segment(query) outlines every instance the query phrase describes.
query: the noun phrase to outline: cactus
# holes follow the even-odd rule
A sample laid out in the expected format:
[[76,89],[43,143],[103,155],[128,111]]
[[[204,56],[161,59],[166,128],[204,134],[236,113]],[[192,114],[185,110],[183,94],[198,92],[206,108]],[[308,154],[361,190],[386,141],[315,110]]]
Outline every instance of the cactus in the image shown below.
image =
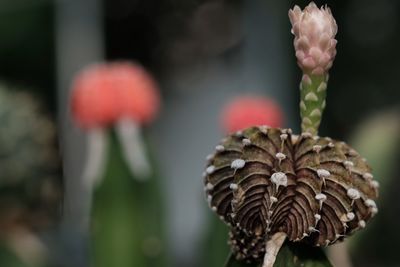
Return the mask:
[[[257,267],[261,262],[263,267],[279,266],[283,260],[285,266],[296,266],[298,256],[294,254],[286,260],[278,256],[296,243],[304,244],[304,253],[313,250],[309,246],[327,246],[342,240],[357,231],[366,227],[367,223],[378,211],[375,201],[378,196],[378,182],[374,180],[365,158],[344,142],[326,137],[322,138],[317,135],[325,103],[328,74],[336,54],[336,42],[337,25],[328,7],[319,8],[312,2],[303,11],[297,6],[289,12],[298,64],[303,72],[301,87],[300,112],[302,119],[302,134],[293,135],[291,129],[272,128],[267,126],[255,126],[229,135],[216,146],[216,151],[208,157],[208,163],[203,174],[204,186],[209,206],[230,228],[229,238],[232,252],[235,259],[228,262],[228,267],[248,263]],[[310,261],[303,261],[300,266],[330,265],[324,256],[320,259],[316,256]]]
[[159,93],[151,76],[140,65],[124,62],[95,64],[86,68],[77,75],[72,86],[71,108],[76,124],[88,132],[89,139],[87,163],[82,177],[84,185],[92,192],[91,224],[92,228],[92,259],[95,267],[108,266],[128,267],[133,266],[163,266],[167,265],[164,242],[163,230],[160,224],[163,217],[161,195],[159,191],[159,177],[154,171],[149,161],[146,146],[142,136],[142,126],[149,123],[155,118],[160,104]]
[[[370,218],[376,214],[377,183],[372,178],[369,167],[356,151],[344,143],[327,138],[321,138],[305,133],[300,136],[292,136],[291,130],[262,127],[253,127],[231,135],[224,139],[210,159],[204,175],[206,192],[210,208],[218,214],[231,228],[230,239],[232,250],[238,260],[253,261],[258,262],[265,254],[264,266],[271,266],[280,247],[286,239],[295,242],[302,242],[315,246],[328,246],[365,227]],[[276,246],[278,250],[266,251]]]

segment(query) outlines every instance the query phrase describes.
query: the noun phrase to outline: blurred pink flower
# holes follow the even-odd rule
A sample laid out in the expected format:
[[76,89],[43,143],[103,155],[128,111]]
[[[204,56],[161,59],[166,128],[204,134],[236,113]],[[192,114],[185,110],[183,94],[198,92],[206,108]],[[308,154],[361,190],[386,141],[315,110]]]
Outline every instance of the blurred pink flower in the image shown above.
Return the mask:
[[132,119],[139,124],[147,124],[154,120],[160,108],[160,96],[157,85],[154,80],[146,70],[141,66],[125,62],[113,63],[110,67],[110,74],[114,79],[114,85],[118,92],[118,97],[119,115],[124,118]]
[[235,98],[226,105],[223,110],[221,116],[221,123],[225,132],[230,133],[254,126],[266,125],[272,127],[282,127],[283,123],[283,114],[279,105],[272,100],[264,97],[256,96],[241,96]]
[[294,43],[298,63],[303,72],[316,75],[322,75],[327,73],[332,66],[336,53],[336,47],[337,41],[335,37],[337,33],[337,25],[330,9],[326,6],[319,9],[313,1],[302,11],[297,5],[291,10],[289,10],[289,16],[292,26],[292,32],[295,36]]
[[76,122],[81,126],[85,128],[90,128],[105,127],[113,123],[118,116],[118,112],[117,98],[113,88],[113,81],[109,74],[108,66],[104,64],[101,64],[90,66],[82,71],[76,76],[72,86],[71,103],[70,101],[72,114]]
[[152,78],[141,66],[125,62],[118,62],[116,63],[105,63],[89,66],[78,74],[75,79],[72,86],[71,108],[73,116],[79,125],[85,128],[106,127],[123,118],[131,119],[138,124],[145,124],[153,120],[156,115],[160,105],[160,96],[156,84]]

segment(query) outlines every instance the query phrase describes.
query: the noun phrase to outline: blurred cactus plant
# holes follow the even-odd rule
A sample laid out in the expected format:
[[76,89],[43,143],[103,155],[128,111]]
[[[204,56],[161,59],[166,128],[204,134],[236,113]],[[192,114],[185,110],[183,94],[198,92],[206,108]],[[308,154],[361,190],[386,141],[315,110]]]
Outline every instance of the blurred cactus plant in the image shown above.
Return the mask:
[[157,114],[160,104],[160,96],[156,85],[151,76],[139,65],[126,62],[116,62],[99,64],[88,67],[78,74],[73,83],[72,87],[71,108],[73,117],[78,125],[82,127],[88,134],[87,162],[83,174],[84,184],[93,192],[92,199],[92,245],[93,265],[97,267],[117,266],[122,267],[139,266],[167,266],[162,225],[163,218],[162,199],[159,189],[159,177],[150,163],[145,143],[142,136],[142,126],[151,122]]
[[[379,217],[371,225],[370,230],[349,240],[348,245],[349,249],[352,253],[356,266],[394,266],[398,264],[397,248],[396,244],[400,237],[399,231],[394,231],[391,229],[397,229],[400,219],[393,203],[397,203],[398,199],[398,189],[399,183],[398,176],[400,155],[399,151],[400,147],[400,109],[397,107],[377,112],[360,123],[352,135],[351,138],[356,147],[369,161],[373,169],[379,183],[381,196],[381,205],[389,208],[383,209]],[[365,260],[364,256],[366,253],[370,255],[374,255],[373,259]],[[383,243],[388,245],[384,246],[375,246]],[[374,242],[369,242],[369,240],[374,240]]]
[[400,112],[399,108],[393,108],[393,109],[382,111],[371,116],[366,119],[356,128],[351,137],[355,147],[367,158],[373,168],[382,189],[387,188],[391,183],[389,177],[392,175],[397,163],[396,158],[400,144]]
[[[40,266],[44,261],[45,247],[36,235],[39,231],[51,226],[59,217],[61,213],[62,187],[60,172],[60,160],[56,144],[55,128],[53,123],[43,112],[40,105],[36,99],[27,93],[8,89],[5,85],[0,85],[0,122],[1,126],[0,137],[0,238],[10,249],[20,259],[28,266]],[[0,258],[0,262],[4,259]]]

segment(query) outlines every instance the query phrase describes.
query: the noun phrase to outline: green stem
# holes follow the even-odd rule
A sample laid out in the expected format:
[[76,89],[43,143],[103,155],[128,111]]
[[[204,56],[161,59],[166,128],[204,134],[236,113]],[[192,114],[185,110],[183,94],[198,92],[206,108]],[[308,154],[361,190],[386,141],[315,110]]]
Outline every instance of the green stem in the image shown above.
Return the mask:
[[[276,267],[332,267],[331,263],[330,263],[325,254],[321,248],[313,247],[300,243],[286,242],[282,247],[279,252],[277,256],[276,260],[273,266]],[[224,267],[259,267],[263,266],[261,262],[249,263],[244,263],[246,262],[236,260],[234,256],[230,255]]]
[[97,267],[133,267],[168,266],[162,224],[164,218],[163,214],[161,194],[159,190],[159,178],[156,174],[146,181],[139,181],[133,178],[130,170],[126,164],[122,154],[121,145],[113,132],[110,136],[110,147],[106,169],[102,183],[95,189],[93,197],[92,220],[92,248],[93,262],[92,266]]
[[202,247],[199,266],[216,267],[221,267],[226,260],[226,256],[230,249],[228,243],[227,244],[228,229],[224,223],[216,216],[214,214],[210,214],[209,219],[208,217],[209,223],[207,230],[207,232],[204,236],[204,238],[202,241]]
[[321,123],[322,115],[326,105],[326,94],[327,84],[329,76],[328,74],[318,76],[305,74],[304,73],[302,81],[300,85],[300,106],[301,124],[302,132],[308,132],[317,136],[320,123]]

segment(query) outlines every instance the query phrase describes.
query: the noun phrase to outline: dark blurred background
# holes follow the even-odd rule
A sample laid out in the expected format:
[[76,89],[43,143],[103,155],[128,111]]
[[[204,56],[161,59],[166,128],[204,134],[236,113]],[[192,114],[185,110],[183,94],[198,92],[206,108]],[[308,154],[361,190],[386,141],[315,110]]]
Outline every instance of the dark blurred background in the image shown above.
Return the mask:
[[[168,79],[169,73],[176,69],[181,69],[188,65],[197,68],[211,58],[224,61],[228,66],[238,64],[243,53],[248,32],[244,32],[242,23],[246,2],[237,0],[226,1],[160,0],[155,1],[125,0],[109,1],[92,3],[102,8],[98,23],[103,35],[104,58],[109,59],[130,59],[138,61],[147,67],[160,78]],[[396,65],[400,55],[396,50],[399,45],[399,3],[393,0],[365,1],[352,0],[344,2],[326,1],[315,1],[319,5],[327,3],[333,11],[339,27],[338,40],[338,55],[331,73],[330,87],[336,91],[329,96],[330,107],[327,109],[324,129],[337,136],[344,136],[355,122],[369,113],[386,106],[398,104],[399,93],[397,89],[398,69]],[[57,5],[81,5],[83,9],[91,7],[84,3],[97,1],[54,1],[46,0],[2,0],[0,4],[0,31],[1,35],[0,50],[1,63],[0,68],[1,77],[8,82],[30,87],[41,96],[51,112],[56,112],[57,79],[56,70]],[[287,48],[287,54],[283,60],[293,87],[297,87],[297,78],[300,72],[292,62],[291,36],[288,31],[290,24],[285,14],[276,14],[290,8],[295,4],[304,6],[310,1],[283,1],[277,2],[265,0],[258,3],[259,7],[266,9],[265,13],[273,12],[281,22],[274,21],[272,25],[255,24],[252,30],[265,30],[265,38],[269,40],[268,31],[278,31],[279,40],[272,40]],[[269,47],[265,46],[259,54],[268,54]],[[253,18],[253,20],[265,21],[269,18]],[[78,19],[79,12],[70,18]],[[279,23],[281,28],[271,27]],[[85,40],[74,40],[78,43]],[[295,96],[292,101],[298,102]]]
[[[87,225],[87,208],[83,203],[78,178],[82,168],[80,154],[85,139],[83,134],[74,128],[70,121],[67,107],[70,81],[76,71],[90,63],[104,60],[129,59],[141,63],[154,75],[160,85],[164,100],[162,113],[157,122],[148,131],[161,169],[165,176],[163,182],[167,197],[170,250],[175,259],[176,266],[194,266],[206,227],[209,213],[203,200],[201,174],[205,157],[221,136],[218,113],[228,98],[241,93],[259,93],[275,98],[285,111],[286,125],[299,131],[298,100],[298,85],[301,75],[295,61],[287,11],[295,4],[303,7],[310,1],[256,0],[250,1],[230,0],[102,0],[0,0],[0,81],[15,87],[27,88],[41,100],[51,117],[57,121],[60,144],[64,161],[65,197],[64,217],[56,238],[63,239],[55,258],[66,266],[86,266],[85,248]],[[400,107],[400,52],[400,2],[393,0],[350,0],[346,1],[315,1],[318,5],[329,4],[339,25],[337,57],[330,73],[327,105],[320,134],[348,141],[358,125],[372,114]],[[400,260],[396,249],[400,231],[394,222],[400,222],[400,206],[397,194],[400,184],[397,179],[382,197],[387,206],[381,207],[382,212],[374,224],[376,234],[370,236],[363,245],[363,251],[354,253],[356,266],[400,266]],[[400,173],[399,165],[392,175]],[[171,150],[175,156],[170,158]]]

